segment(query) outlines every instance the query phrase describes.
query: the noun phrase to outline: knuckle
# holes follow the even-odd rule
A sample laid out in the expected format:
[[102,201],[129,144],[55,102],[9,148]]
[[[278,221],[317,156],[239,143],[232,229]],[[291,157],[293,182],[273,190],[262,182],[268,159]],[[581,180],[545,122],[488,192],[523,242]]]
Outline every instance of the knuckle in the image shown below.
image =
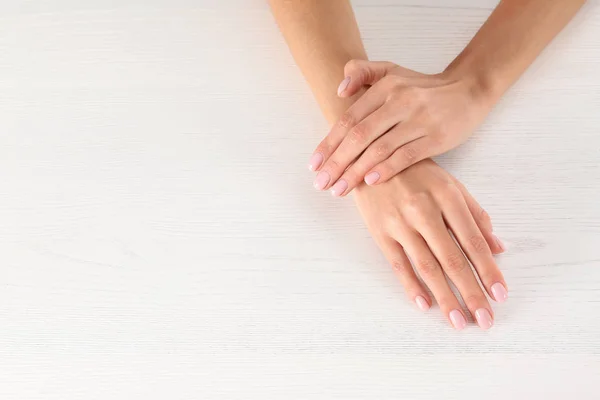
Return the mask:
[[322,169],[325,170],[332,171],[336,171],[340,169],[340,162],[336,160],[336,159],[332,157],[327,161],[326,166]]
[[410,196],[406,199],[405,204],[410,208],[414,210],[421,209],[422,207],[423,202],[425,199],[425,195],[424,197],[422,193],[415,193]]
[[381,79],[381,84],[384,89],[389,92],[388,99],[391,95],[396,96],[401,86],[399,81],[397,77],[393,75],[388,75]]
[[433,210],[431,200],[428,194],[421,192],[410,195],[405,201],[406,208],[411,214],[419,216],[428,216],[432,214]]
[[463,272],[467,268],[468,264],[462,253],[452,253],[446,256],[445,263],[445,268],[449,274],[459,274]]
[[413,269],[412,268],[409,263],[403,260],[397,259],[395,259],[391,261],[391,265],[394,270],[401,274],[405,274],[409,272],[409,268]]
[[359,74],[361,82],[371,82],[375,79],[374,78],[373,74],[370,68],[361,68]]
[[447,182],[442,182],[438,188],[438,189],[442,195],[446,198],[454,199],[458,199],[463,196],[459,189],[454,182],[450,181],[445,181]]
[[472,235],[468,240],[469,244],[473,250],[477,253],[485,253],[489,250],[488,249],[487,243],[483,236],[479,235]]
[[385,222],[384,226],[385,226],[387,231],[395,232],[400,231],[404,225],[404,221],[401,215],[394,213],[394,214],[386,216],[384,220]]
[[406,90],[406,95],[410,100],[413,104],[422,104],[425,96],[424,97],[425,93],[423,89],[419,87],[413,86],[412,87],[408,87]]
[[464,302],[467,307],[470,310],[475,310],[481,307],[481,305],[485,303],[485,298],[482,293],[478,294],[473,293],[463,297]]
[[356,144],[357,143],[363,143],[367,140],[368,136],[368,131],[364,124],[359,124],[355,126],[354,126],[350,132],[349,137],[352,143]]
[[330,153],[330,150],[331,146],[327,143],[324,140],[322,143],[318,145],[319,146],[315,149],[315,153],[320,153],[326,156]]
[[477,224],[481,228],[482,233],[487,232],[491,233],[493,229],[492,225],[492,221],[490,216],[479,204],[475,203],[476,210],[473,212],[473,216]]
[[338,122],[339,126],[346,129],[350,128],[355,125],[355,120],[354,115],[349,111],[345,111],[340,118]]
[[419,104],[419,98],[418,93],[415,88],[409,87],[403,87],[400,83],[396,83],[394,87],[394,92],[390,96],[393,101],[397,103],[400,107],[407,108],[417,108]]
[[374,149],[373,151],[375,156],[379,158],[382,157],[387,157],[391,153],[391,149],[389,143],[383,142],[384,141],[381,142],[376,144]]
[[482,222],[491,223],[491,218],[489,214],[482,208],[481,209],[479,212],[479,217]]
[[398,85],[394,83],[394,85],[390,84],[390,88],[389,93],[386,98],[386,101],[389,102],[398,103],[402,103],[404,99],[404,97],[399,89]]
[[406,146],[402,146],[399,150],[399,157],[401,162],[407,164],[405,165],[410,165],[414,163],[417,159],[418,153],[414,147],[409,145],[404,145]]
[[416,263],[416,266],[420,274],[424,277],[431,277],[437,271],[438,267],[437,263],[432,259],[418,259]]
[[329,134],[320,142],[315,150],[315,154],[317,151],[326,156],[330,154],[334,144],[334,140],[331,135],[332,134]]
[[415,150],[406,145],[395,150],[386,162],[387,165],[392,175],[403,171],[410,166],[416,163],[418,160],[418,158]]
[[449,136],[445,136],[442,134],[437,130],[433,129],[434,130],[429,130],[423,133],[425,137],[426,136],[427,136],[430,144],[430,148],[435,149],[437,149],[444,148],[448,146],[446,142]]

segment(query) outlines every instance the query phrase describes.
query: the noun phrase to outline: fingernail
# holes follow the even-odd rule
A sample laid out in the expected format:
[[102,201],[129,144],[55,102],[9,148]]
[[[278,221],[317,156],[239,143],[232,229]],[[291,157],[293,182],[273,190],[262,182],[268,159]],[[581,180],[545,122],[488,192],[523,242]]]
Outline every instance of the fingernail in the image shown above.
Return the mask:
[[365,176],[364,180],[367,185],[372,185],[378,181],[380,177],[380,174],[377,172],[371,172]]
[[506,251],[506,248],[503,242],[495,235],[493,235],[497,244],[500,248],[502,252]]
[[328,172],[324,171],[320,171],[317,175],[313,185],[314,185],[315,189],[319,190],[323,190],[326,187],[330,180],[330,176]]
[[338,96],[340,96],[347,88],[351,80],[351,78],[352,77],[348,76],[344,78],[344,79],[340,84],[337,91]]
[[501,303],[507,300],[508,299],[508,295],[507,291],[505,287],[502,283],[498,282],[491,286],[491,290],[494,298],[497,302]]
[[452,310],[449,314],[450,319],[452,324],[455,329],[460,330],[464,329],[466,326],[466,320],[462,313],[458,310],[454,309],[456,310]]
[[427,301],[426,301],[424,297],[420,296],[416,296],[415,301],[415,302],[420,310],[424,312],[428,310],[430,307]]
[[336,197],[340,196],[345,192],[348,187],[348,185],[346,181],[342,179],[335,183],[331,189],[331,192],[334,197]]
[[484,308],[481,308],[475,311],[475,315],[478,325],[484,330],[486,330],[492,327],[493,323],[493,321],[491,315],[488,310]]
[[324,158],[322,153],[316,153],[314,154],[313,154],[309,162],[309,170],[314,171],[318,169],[322,163]]

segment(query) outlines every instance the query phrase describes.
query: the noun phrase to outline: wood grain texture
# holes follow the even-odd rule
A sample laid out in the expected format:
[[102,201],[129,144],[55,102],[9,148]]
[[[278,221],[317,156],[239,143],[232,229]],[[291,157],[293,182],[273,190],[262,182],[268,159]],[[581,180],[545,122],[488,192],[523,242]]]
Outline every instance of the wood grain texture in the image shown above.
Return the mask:
[[[592,0],[504,99],[469,143],[439,161],[463,181],[492,215],[496,231],[507,243],[510,251],[498,258],[511,290],[510,302],[496,308],[496,327],[488,333],[471,328],[460,334],[451,330],[436,309],[424,316],[414,309],[366,231],[350,200],[339,201],[313,191],[305,161],[327,128],[262,1],[88,1],[1,2],[0,9],[0,339],[0,399],[530,399],[598,398],[600,362],[600,65],[600,3]],[[371,59],[390,59],[421,71],[438,71],[464,46],[495,5],[496,1],[358,1],[354,3]]]

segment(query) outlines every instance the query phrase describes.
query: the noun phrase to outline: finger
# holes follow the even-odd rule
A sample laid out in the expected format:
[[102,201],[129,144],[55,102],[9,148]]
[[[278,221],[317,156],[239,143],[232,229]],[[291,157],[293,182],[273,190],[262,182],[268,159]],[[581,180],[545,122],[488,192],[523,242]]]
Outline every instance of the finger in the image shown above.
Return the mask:
[[[403,119],[408,116],[408,110],[398,110],[391,102],[387,102],[373,113],[368,116],[351,129],[338,147],[325,163],[321,169],[321,171],[329,173],[330,183],[323,188],[326,189],[337,181],[335,195],[340,195],[348,186],[346,181],[338,182],[339,177],[343,174],[353,161],[362,156],[361,155],[372,143],[383,135],[388,136],[390,128],[391,128]],[[401,142],[410,141],[399,134],[406,132],[406,136],[411,137],[415,132],[401,131],[396,130],[396,139]]]
[[309,163],[309,169],[313,171],[319,170],[323,164],[331,155],[354,126],[383,105],[386,100],[386,91],[383,85],[376,84],[368,90],[351,106],[346,111],[337,121],[333,126],[328,134],[317,147],[314,152]]
[[349,97],[353,95],[365,85],[372,85],[385,76],[389,70],[395,67],[395,64],[388,62],[375,62],[366,60],[352,59],[344,66],[344,79],[340,84],[337,92],[339,97]]
[[444,271],[459,291],[466,305],[477,321],[478,325],[483,329],[489,329],[493,324],[493,313],[491,307],[476,278],[467,260],[460,249],[450,235],[441,215],[433,217],[429,215],[425,216],[416,212],[413,216],[415,225],[431,250],[441,265]]
[[497,236],[493,234],[493,229],[491,219],[489,215],[475,199],[461,182],[454,178],[452,178],[455,184],[459,189],[462,194],[473,217],[476,223],[484,237],[493,254],[499,254],[505,252],[505,247],[501,240]]
[[428,136],[424,136],[407,143],[395,150],[393,154],[385,160],[377,165],[365,175],[364,180],[368,185],[372,185],[385,182],[397,174],[414,164],[427,158],[437,155],[434,144]]
[[405,289],[407,295],[417,306],[422,311],[427,311],[432,303],[428,293],[422,285],[415,273],[414,270],[401,245],[391,238],[386,237],[377,241],[379,246],[387,259],[392,266],[401,283]]
[[422,237],[417,232],[405,232],[400,239],[404,248],[411,259],[417,271],[425,283],[429,288],[439,305],[442,312],[448,319],[451,324],[455,329],[460,330],[466,327],[467,321],[458,300],[450,288],[442,270],[437,260]]
[[445,220],[465,253],[474,267],[482,283],[490,297],[499,302],[504,302],[508,297],[507,286],[503,276],[494,259],[491,251],[481,231],[475,222],[471,213],[458,188],[454,188],[456,195],[445,194],[446,201],[443,202],[442,212]]
[[424,134],[420,127],[413,127],[413,125],[408,123],[399,123],[383,135],[370,144],[363,154],[345,171],[339,179],[332,187],[332,195],[337,196],[343,196],[348,194],[357,186],[364,181],[364,177],[371,169],[391,156],[395,150],[407,143],[419,138]]

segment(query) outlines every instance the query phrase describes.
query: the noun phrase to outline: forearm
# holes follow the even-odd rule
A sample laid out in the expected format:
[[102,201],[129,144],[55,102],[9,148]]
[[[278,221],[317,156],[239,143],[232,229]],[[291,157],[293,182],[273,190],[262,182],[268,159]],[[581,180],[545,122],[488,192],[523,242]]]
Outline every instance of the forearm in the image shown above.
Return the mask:
[[352,59],[366,59],[366,54],[350,2],[346,0],[269,0],[275,18],[295,60],[312,90],[327,120],[332,124],[361,93],[351,98],[341,98],[337,96],[337,87],[344,78],[343,73],[345,64]]
[[469,79],[475,83],[475,87],[484,94],[493,102],[497,101],[502,95],[520,76],[552,39],[563,29],[585,2],[585,0],[502,0],[498,6],[465,49],[461,53],[448,67],[445,73],[456,76],[461,79]]

